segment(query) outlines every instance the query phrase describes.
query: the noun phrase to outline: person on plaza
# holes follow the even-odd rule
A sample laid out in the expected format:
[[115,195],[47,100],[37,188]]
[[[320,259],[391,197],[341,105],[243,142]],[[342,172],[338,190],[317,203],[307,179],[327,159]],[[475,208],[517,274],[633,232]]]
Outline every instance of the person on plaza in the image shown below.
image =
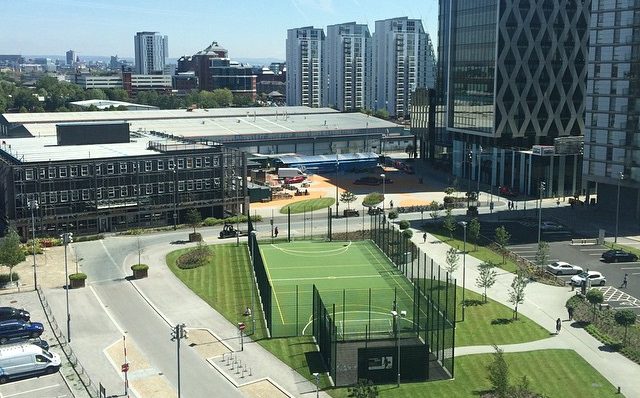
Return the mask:
[[277,238],[279,231],[277,225],[274,229],[274,236]]
[[245,316],[251,316],[251,309],[250,307],[246,307],[246,308],[243,314]]
[[424,234],[423,232],[423,243],[426,243],[427,235],[426,231]]
[[627,288],[628,279],[628,275],[629,274],[625,273],[622,284],[621,283],[621,288]]
[[393,205],[393,200],[390,200],[390,208],[393,208],[394,204]]
[[556,321],[556,334],[559,334],[560,331],[562,326],[562,322],[560,318],[559,317]]
[[574,308],[570,306],[568,307],[567,308],[569,321],[572,321],[573,319]]

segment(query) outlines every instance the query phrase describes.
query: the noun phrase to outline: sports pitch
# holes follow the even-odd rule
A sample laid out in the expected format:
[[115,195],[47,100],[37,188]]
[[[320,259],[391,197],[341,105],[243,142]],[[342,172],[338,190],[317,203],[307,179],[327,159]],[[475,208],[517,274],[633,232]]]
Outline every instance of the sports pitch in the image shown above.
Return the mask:
[[[296,242],[269,244],[261,241],[260,250],[272,288],[272,308],[273,336],[312,334],[312,285],[316,286],[327,309],[331,312],[335,303],[335,321],[340,338],[354,338],[365,336],[365,333],[380,335],[393,335],[392,311],[395,297],[397,312],[406,311],[407,317],[400,319],[399,330],[413,330],[414,288],[407,278],[401,274],[372,241],[342,242],[322,242],[302,241]],[[421,311],[420,318],[427,316]]]

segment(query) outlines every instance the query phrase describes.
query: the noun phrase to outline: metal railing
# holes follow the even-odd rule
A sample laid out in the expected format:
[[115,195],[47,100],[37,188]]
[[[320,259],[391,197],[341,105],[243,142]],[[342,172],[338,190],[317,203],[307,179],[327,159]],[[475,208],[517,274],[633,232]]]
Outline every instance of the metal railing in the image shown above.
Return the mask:
[[66,340],[66,337],[59,326],[54,316],[51,308],[41,287],[37,287],[38,296],[45,313],[48,322],[51,327],[51,330],[75,373],[90,397],[99,397],[99,389],[91,379],[86,370],[82,365],[70,345]]

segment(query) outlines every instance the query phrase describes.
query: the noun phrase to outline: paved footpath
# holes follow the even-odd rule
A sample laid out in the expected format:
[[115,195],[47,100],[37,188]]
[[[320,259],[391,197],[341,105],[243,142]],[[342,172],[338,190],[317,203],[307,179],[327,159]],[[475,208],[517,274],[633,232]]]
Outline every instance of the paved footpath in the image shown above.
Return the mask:
[[[237,326],[227,320],[182,283],[168,268],[165,263],[166,254],[177,249],[174,245],[160,244],[145,249],[142,259],[142,263],[153,264],[149,278],[132,281],[132,283],[158,313],[169,324],[184,323],[188,329],[205,329],[211,331],[214,335],[225,347],[217,354],[233,352],[235,358],[243,364],[245,374],[219,356],[209,360],[210,364],[247,396],[297,397],[315,394],[315,385],[307,380],[257,343],[245,337],[243,350],[241,350]],[[207,233],[204,238],[209,243],[228,243],[228,240],[220,241],[212,237]],[[263,384],[262,392],[252,393],[251,386],[257,383]],[[125,264],[137,263],[137,253],[127,257]],[[330,397],[326,393],[320,392],[320,397]],[[251,377],[248,372],[249,367],[251,371]]]
[[[546,328],[551,333],[555,333],[555,321],[559,318],[565,322],[560,334],[551,338],[527,343],[501,346],[506,352],[526,351],[553,348],[571,349],[575,351],[616,387],[620,387],[624,397],[640,397],[640,366],[618,353],[599,349],[603,344],[587,333],[584,329],[569,326],[565,306],[566,300],[576,293],[567,287],[556,287],[534,282],[527,285],[525,301],[519,307],[519,312]],[[414,230],[412,241],[438,263],[444,264],[449,245],[444,244],[431,234],[427,234],[427,243],[422,243],[422,231]],[[495,284],[487,293],[489,297],[507,306],[512,307],[508,300],[508,294],[514,275],[505,271],[499,274]],[[478,266],[482,262],[468,254],[466,260],[466,288],[481,294],[482,290],[474,284],[479,273]],[[478,346],[476,347],[456,347],[456,355],[494,352],[491,346]],[[462,266],[454,274],[458,284],[462,286]]]

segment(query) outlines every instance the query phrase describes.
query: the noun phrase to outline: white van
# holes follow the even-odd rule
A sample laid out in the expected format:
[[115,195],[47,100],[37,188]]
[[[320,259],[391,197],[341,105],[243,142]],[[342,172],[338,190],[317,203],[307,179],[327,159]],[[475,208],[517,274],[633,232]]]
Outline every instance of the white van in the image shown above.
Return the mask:
[[290,178],[300,176],[306,177],[306,174],[301,171],[300,169],[296,168],[284,168],[282,167],[278,169],[278,178]]
[[59,355],[55,353],[51,353],[36,345],[22,343],[24,344],[13,344],[0,347],[0,383],[5,383],[11,379],[30,375],[49,374],[55,373],[59,370],[61,363]]

